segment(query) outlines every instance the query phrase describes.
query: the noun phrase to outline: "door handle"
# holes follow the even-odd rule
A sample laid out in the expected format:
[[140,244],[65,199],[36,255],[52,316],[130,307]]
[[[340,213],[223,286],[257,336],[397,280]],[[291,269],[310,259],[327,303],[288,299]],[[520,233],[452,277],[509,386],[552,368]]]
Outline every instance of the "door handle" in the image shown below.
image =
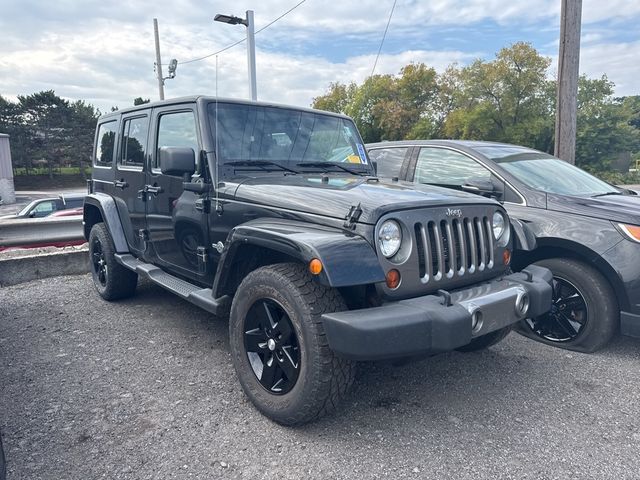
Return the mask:
[[157,196],[159,194],[163,192],[163,188],[161,186],[153,185],[145,185],[145,190],[146,192]]
[[119,180],[114,181],[114,186],[123,190],[129,186],[128,182],[127,182],[123,179]]

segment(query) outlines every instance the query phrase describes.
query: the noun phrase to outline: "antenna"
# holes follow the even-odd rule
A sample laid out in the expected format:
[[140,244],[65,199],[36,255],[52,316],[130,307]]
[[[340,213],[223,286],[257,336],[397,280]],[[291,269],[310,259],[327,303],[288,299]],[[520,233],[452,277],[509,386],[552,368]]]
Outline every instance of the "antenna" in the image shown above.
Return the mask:
[[218,142],[218,72],[218,55],[216,55],[215,58],[215,126],[214,130],[215,134],[215,150],[214,154],[215,160],[215,207],[216,212],[220,212],[219,197],[219,189],[220,185],[219,178],[219,158],[218,151],[219,153]]

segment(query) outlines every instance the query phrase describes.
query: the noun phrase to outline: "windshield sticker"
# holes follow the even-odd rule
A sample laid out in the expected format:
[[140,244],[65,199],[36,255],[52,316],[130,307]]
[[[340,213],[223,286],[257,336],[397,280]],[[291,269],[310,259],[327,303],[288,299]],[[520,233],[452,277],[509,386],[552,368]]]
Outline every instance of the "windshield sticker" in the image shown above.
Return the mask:
[[367,165],[367,159],[364,147],[362,144],[358,143],[356,143],[358,151],[361,161],[360,163]]
[[346,157],[346,162],[349,163],[357,164],[361,164],[361,160],[359,156],[357,155],[351,154]]

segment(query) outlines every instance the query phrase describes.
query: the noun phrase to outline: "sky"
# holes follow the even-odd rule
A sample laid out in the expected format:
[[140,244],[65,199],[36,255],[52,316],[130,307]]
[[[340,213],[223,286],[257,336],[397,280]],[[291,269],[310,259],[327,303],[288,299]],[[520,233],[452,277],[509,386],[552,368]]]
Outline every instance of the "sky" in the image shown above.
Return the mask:
[[[248,98],[246,46],[244,42],[219,54],[194,63],[188,61],[205,56],[246,37],[245,26],[212,22],[216,12],[244,16],[246,9],[254,10],[257,31],[296,5],[301,0],[221,1],[162,0],[111,0],[0,0],[0,96],[14,100],[18,96],[51,89],[64,98],[85,100],[106,113],[112,106],[129,107],[136,96],[158,100],[158,88],[154,70],[153,17],[159,21],[162,64],[178,59],[177,77],[165,81],[166,98],[200,94],[239,98]],[[308,0],[256,36],[257,90],[259,100],[309,107],[314,97],[324,94],[331,82],[362,82],[371,72],[394,0],[346,0],[335,2]],[[395,74],[409,62],[423,62],[441,72],[451,63],[465,65],[479,58],[492,60],[499,49],[518,41],[530,42],[540,53],[552,58],[549,76],[556,75],[561,0],[398,0],[375,72]],[[593,78],[605,74],[616,84],[615,93],[619,96],[640,94],[640,0],[583,0],[580,71]]]

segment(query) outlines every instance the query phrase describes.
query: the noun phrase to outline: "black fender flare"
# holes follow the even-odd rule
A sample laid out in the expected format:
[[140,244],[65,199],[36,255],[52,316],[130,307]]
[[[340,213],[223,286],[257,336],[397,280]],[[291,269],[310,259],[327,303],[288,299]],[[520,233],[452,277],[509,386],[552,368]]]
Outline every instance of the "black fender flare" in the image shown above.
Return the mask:
[[375,283],[385,281],[385,275],[372,246],[362,237],[343,230],[291,220],[269,219],[256,219],[236,227],[230,231],[220,258],[213,288],[214,296],[218,296],[224,289],[225,283],[232,273],[233,266],[243,245],[252,245],[287,255],[306,265],[315,257],[322,262],[323,270],[318,276],[320,283],[335,288]]
[[97,209],[111,236],[117,253],[129,253],[129,249],[120,218],[114,199],[109,195],[102,193],[94,193],[86,195],[83,212],[84,237],[88,240],[91,227],[96,223],[91,209]]

